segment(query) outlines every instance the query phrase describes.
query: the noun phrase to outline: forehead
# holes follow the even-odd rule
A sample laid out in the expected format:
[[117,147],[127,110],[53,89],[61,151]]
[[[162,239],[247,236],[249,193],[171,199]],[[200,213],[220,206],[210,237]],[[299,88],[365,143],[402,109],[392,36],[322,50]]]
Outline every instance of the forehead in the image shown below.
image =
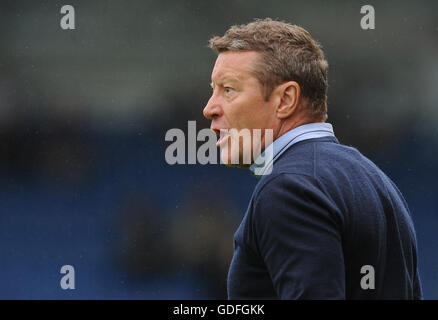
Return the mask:
[[243,80],[252,76],[253,67],[255,60],[259,57],[259,53],[255,51],[226,51],[218,55],[217,59],[212,72],[212,81],[219,81],[224,78],[229,77],[238,78],[236,79]]

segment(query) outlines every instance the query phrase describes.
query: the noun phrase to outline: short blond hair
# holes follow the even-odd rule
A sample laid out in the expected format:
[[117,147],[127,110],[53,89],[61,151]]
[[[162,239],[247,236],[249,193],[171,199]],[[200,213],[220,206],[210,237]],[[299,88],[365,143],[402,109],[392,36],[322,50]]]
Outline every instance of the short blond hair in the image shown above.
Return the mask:
[[308,100],[311,115],[327,120],[328,64],[320,46],[305,29],[291,24],[266,18],[267,19],[257,19],[251,23],[240,25],[235,25],[228,29],[222,37],[216,36],[209,40],[209,47],[218,53],[236,50],[253,50],[262,53],[262,59],[255,64],[253,72],[255,76],[263,86],[265,99],[268,100],[274,88],[278,85],[287,81],[295,81],[300,85],[302,97]]

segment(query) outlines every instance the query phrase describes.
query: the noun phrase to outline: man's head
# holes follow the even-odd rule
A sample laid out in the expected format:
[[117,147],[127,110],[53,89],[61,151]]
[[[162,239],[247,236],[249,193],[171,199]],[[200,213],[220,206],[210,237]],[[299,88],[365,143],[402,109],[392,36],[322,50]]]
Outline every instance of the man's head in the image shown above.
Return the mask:
[[[326,121],[327,115],[327,73],[328,65],[320,48],[307,31],[297,26],[269,19],[255,21],[246,25],[232,26],[223,36],[210,38],[210,47],[219,54],[212,73],[213,93],[204,110],[204,115],[212,121],[211,128],[219,134],[219,130],[234,128],[238,130],[249,129],[272,129],[274,140],[286,132],[305,123]],[[229,149],[221,154],[222,161],[228,163],[233,156]],[[218,142],[221,145],[232,141],[234,136],[230,135]],[[238,157],[242,165],[243,151],[241,146]],[[262,151],[265,143],[261,140]]]

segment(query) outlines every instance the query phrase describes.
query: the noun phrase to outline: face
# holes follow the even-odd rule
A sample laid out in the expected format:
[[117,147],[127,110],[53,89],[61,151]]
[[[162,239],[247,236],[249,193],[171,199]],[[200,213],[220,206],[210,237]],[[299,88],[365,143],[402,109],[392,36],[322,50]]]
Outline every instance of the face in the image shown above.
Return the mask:
[[[221,136],[217,144],[220,148],[221,160],[224,164],[248,167],[258,155],[258,150],[262,151],[264,147],[264,130],[273,128],[275,121],[273,102],[266,101],[259,80],[251,73],[254,63],[259,57],[260,53],[253,51],[228,51],[219,54],[212,72],[211,83],[213,90],[212,95],[203,111],[204,116],[212,121],[210,128]],[[260,131],[254,129],[262,129]]]

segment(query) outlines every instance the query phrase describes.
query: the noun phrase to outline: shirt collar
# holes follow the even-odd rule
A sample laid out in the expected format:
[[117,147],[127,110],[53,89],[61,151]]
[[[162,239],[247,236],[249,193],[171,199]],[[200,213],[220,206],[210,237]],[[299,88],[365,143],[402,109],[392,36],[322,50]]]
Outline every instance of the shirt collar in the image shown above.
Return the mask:
[[250,167],[251,172],[256,176],[260,176],[270,174],[272,171],[273,164],[288,148],[297,143],[304,140],[325,137],[334,137],[334,133],[332,125],[329,123],[324,123],[321,122],[317,123],[311,123],[299,126],[287,132],[278,138],[264,150]]

